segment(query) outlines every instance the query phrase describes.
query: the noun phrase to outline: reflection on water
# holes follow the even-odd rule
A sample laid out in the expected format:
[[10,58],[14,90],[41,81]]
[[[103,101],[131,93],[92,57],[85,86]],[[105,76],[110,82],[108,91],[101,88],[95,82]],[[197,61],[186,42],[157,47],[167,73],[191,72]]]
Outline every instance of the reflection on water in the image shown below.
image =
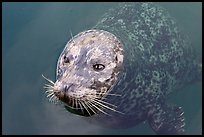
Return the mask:
[[[3,41],[2,70],[3,78],[2,83],[3,87],[2,98],[2,106],[3,134],[154,134],[146,122],[132,128],[123,130],[113,130],[100,127],[87,122],[79,116],[68,113],[62,108],[54,105],[48,102],[45,96],[43,86],[45,82],[41,75],[42,74],[54,80],[55,78],[55,71],[57,59],[66,42],[71,38],[70,31],[75,35],[80,32],[88,29],[95,25],[100,18],[101,15],[109,8],[116,5],[118,3],[3,3],[3,16],[2,37]],[[187,134],[201,134],[202,130],[202,113],[201,104],[202,100],[201,95],[202,86],[200,82],[195,84],[188,86],[181,91],[171,96],[170,101],[183,107],[185,113]],[[189,34],[192,42],[195,47],[199,52],[201,57],[201,42],[202,44],[201,33],[201,19],[202,15],[201,10],[201,3],[159,3],[169,10],[169,11],[178,21],[185,32]]]

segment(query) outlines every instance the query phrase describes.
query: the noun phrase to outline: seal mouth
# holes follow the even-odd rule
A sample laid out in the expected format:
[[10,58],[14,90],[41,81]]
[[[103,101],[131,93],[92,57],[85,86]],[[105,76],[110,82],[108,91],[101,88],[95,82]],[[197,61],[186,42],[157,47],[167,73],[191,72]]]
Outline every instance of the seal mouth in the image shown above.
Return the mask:
[[74,96],[70,96],[65,93],[61,91],[54,91],[55,96],[61,101],[64,102],[65,105],[65,109],[69,111],[70,112],[80,115],[87,116],[91,116],[100,112],[104,114],[109,115],[106,111],[106,109],[116,112],[119,112],[115,109],[118,107],[112,104],[107,102],[105,96],[107,95],[118,96],[120,95],[113,94],[101,93],[91,94],[87,94],[79,98],[77,98]]
[[60,102],[64,104],[65,109],[72,113],[73,113],[84,116],[91,116],[95,114],[102,113],[108,115],[110,115],[105,111],[107,110],[114,111],[112,112],[117,112],[123,114],[123,113],[116,110],[117,106],[114,105],[106,101],[106,96],[122,96],[117,94],[103,93],[101,92],[93,94],[85,94],[87,95],[79,98],[77,98],[73,96],[69,96],[64,92],[55,89],[54,86],[55,83],[49,79],[42,75],[43,78],[47,80],[50,84],[45,84],[45,86],[44,88],[46,89],[45,93],[47,93],[47,97],[49,98],[49,101],[57,104]]

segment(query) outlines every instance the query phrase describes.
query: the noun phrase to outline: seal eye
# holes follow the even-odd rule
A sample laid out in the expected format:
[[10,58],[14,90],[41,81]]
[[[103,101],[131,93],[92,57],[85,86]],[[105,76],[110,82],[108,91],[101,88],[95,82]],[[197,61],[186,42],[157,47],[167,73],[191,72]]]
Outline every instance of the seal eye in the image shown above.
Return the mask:
[[106,67],[102,64],[95,64],[94,63],[93,68],[95,71],[100,71],[104,69]]
[[64,59],[64,63],[70,63],[70,60],[69,59],[66,55],[62,58]]

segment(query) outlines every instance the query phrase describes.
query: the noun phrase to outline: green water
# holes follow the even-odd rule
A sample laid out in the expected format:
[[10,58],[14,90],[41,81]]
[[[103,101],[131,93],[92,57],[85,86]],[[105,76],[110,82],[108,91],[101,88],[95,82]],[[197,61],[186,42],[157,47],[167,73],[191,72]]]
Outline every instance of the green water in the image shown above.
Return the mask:
[[[114,130],[105,128],[89,123],[78,116],[69,113],[60,107],[52,104],[48,102],[44,93],[43,85],[46,81],[40,76],[43,74],[53,80],[55,79],[55,71],[57,59],[65,44],[71,37],[70,30],[73,35],[88,29],[95,25],[100,18],[106,11],[118,3],[101,3],[96,3],[2,3],[2,10],[2,77],[2,133],[5,134],[155,134],[148,125],[147,123],[142,123],[132,128],[121,130]],[[202,3],[158,3],[167,9],[172,16],[176,18],[181,28],[190,36],[190,40],[200,56],[202,55]],[[186,126],[186,134],[202,134],[202,82],[188,85],[181,91],[171,95],[168,101],[182,106],[185,112]]]

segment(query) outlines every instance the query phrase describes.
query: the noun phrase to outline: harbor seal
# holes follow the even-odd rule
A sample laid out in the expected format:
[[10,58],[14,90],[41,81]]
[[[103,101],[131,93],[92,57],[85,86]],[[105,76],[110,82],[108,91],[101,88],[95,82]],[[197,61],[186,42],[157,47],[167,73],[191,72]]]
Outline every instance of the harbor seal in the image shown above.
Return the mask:
[[193,81],[201,79],[201,65],[197,59],[195,51],[180,31],[174,19],[168,13],[165,9],[153,3],[121,3],[116,7],[108,11],[96,25],[89,30],[80,33],[72,38],[66,45],[59,57],[57,62],[56,77],[56,81],[54,82],[46,78],[50,83],[46,86],[48,95],[51,101],[59,101],[68,111],[78,115],[87,117],[90,121],[109,127],[118,128],[125,128],[133,126],[141,122],[146,120],[154,131],[158,134],[184,134],[184,113],[181,107],[167,103],[166,99],[171,92],[176,90]]

